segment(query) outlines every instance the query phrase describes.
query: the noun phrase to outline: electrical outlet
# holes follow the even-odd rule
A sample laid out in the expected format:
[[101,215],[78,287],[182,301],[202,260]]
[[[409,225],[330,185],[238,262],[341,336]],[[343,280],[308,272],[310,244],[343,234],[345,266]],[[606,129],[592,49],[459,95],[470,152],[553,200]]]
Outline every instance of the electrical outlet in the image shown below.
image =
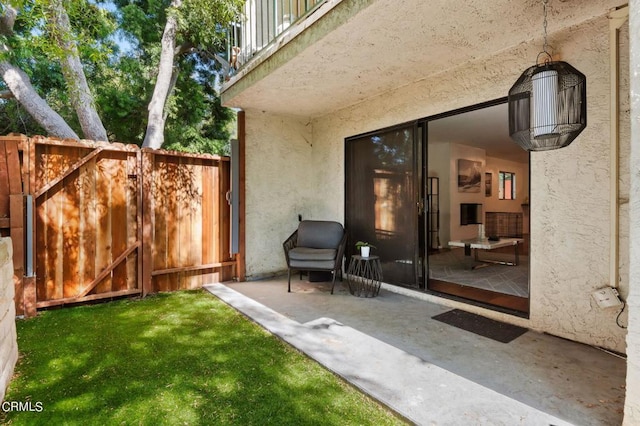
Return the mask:
[[605,287],[598,290],[594,291],[591,295],[597,303],[600,308],[607,308],[614,307],[622,305],[622,301],[620,300],[618,291],[614,288],[610,287]]

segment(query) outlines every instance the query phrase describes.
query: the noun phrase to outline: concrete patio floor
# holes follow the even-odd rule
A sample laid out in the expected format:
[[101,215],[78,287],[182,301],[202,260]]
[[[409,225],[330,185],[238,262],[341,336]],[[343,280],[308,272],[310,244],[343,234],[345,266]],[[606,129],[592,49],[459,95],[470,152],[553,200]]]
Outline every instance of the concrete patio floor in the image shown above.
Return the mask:
[[343,283],[337,283],[335,294],[329,294],[330,283],[310,283],[292,278],[292,293],[287,293],[285,278],[248,282],[209,285],[205,288],[267,329],[414,423],[434,425],[618,425],[622,423],[625,390],[626,360],[589,346],[530,331],[507,344],[498,342],[436,321],[431,317],[452,309],[383,288],[378,297],[365,299],[351,296]]

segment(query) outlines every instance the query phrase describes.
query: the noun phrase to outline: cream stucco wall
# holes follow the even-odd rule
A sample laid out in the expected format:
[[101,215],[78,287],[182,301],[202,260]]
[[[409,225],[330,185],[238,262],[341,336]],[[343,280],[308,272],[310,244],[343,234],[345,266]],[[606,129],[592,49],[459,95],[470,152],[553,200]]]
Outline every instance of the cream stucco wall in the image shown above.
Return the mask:
[[282,250],[282,243],[297,227],[298,215],[302,215],[303,219],[312,219],[317,216],[316,204],[321,201],[314,197],[311,189],[316,181],[312,168],[312,127],[310,122],[290,117],[275,116],[261,111],[245,111],[246,121],[246,164],[245,184],[246,218],[246,274],[248,279],[259,279],[287,269]]
[[[550,35],[550,42],[559,56],[586,74],[588,87],[588,127],[571,146],[559,151],[533,153],[531,158],[531,315],[529,320],[469,307],[486,315],[582,342],[625,352],[625,331],[617,326],[615,320],[617,311],[599,309],[590,297],[591,292],[608,284],[609,258],[609,24],[606,15],[578,26]],[[299,209],[313,218],[344,221],[344,138],[354,135],[502,97],[525,68],[531,65],[540,49],[536,44],[518,47],[398,89],[354,106],[313,120],[312,125],[296,119],[271,116],[260,112],[248,111],[247,119],[247,276],[258,276],[283,269],[284,263],[279,244],[295,226]],[[620,282],[621,293],[628,291],[628,282]],[[252,241],[253,232],[262,236]]]

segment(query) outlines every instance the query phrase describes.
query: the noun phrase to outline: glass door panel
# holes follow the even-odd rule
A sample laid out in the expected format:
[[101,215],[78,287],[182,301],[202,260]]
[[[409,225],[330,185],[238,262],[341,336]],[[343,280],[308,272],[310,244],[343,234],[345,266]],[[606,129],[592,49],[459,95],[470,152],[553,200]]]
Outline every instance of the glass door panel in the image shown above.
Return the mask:
[[348,255],[356,254],[354,245],[358,241],[365,241],[375,245],[372,254],[380,256],[385,282],[407,286],[418,286],[418,209],[417,182],[419,177],[416,171],[416,126],[412,124],[348,139],[346,145],[345,225],[349,234]]

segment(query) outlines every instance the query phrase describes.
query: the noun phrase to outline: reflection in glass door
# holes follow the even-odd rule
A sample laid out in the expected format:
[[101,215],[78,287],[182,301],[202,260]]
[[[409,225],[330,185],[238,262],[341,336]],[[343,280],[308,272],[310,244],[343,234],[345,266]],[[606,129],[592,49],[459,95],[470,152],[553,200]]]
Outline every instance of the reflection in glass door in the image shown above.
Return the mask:
[[[528,200],[530,175],[529,154],[511,141],[508,132],[508,115],[506,98],[425,119],[428,129],[425,148],[428,158],[424,174],[426,182],[426,203],[429,211],[425,237],[428,255],[427,290],[442,296],[450,297],[524,316],[529,313],[529,215]],[[497,246],[479,249],[463,245],[464,241],[472,240],[489,241],[489,237]],[[469,164],[475,164],[480,177],[472,187],[465,179]]]
[[347,256],[355,254],[355,242],[365,241],[376,246],[371,254],[380,256],[385,282],[413,287],[418,287],[421,264],[418,251],[419,241],[419,200],[417,182],[421,182],[421,167],[417,165],[423,161],[419,152],[420,143],[415,143],[420,133],[414,123],[346,139],[345,202],[345,224],[349,237]]

